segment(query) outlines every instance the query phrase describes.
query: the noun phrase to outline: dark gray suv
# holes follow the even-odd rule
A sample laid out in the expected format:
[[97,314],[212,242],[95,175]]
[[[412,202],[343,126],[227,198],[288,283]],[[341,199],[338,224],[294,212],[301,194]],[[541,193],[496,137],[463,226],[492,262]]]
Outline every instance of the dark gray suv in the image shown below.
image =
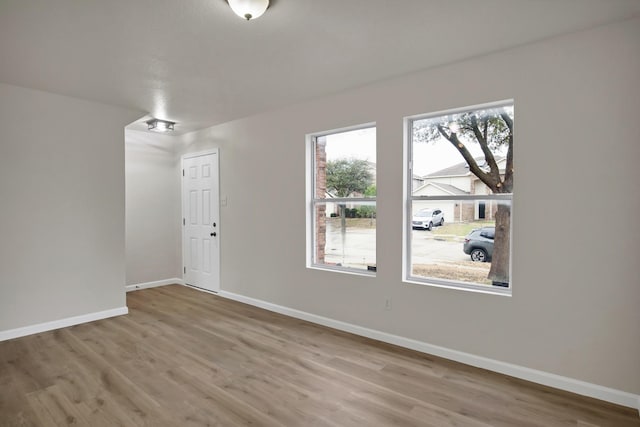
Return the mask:
[[491,261],[494,245],[495,231],[495,227],[485,227],[472,230],[465,238],[463,248],[464,253],[469,254],[472,261],[485,262]]

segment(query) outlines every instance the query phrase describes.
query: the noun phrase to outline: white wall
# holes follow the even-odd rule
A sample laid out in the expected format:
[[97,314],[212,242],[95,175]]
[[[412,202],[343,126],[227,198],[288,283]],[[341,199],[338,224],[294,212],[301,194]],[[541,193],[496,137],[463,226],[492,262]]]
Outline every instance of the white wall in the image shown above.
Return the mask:
[[[426,342],[630,392],[640,394],[640,288],[635,264],[640,228],[639,168],[640,102],[640,20],[629,21],[465,61],[365,87],[353,91],[210,128],[184,136],[184,153],[212,147],[221,147],[221,194],[228,197],[228,206],[221,208],[222,289],[243,295]],[[516,116],[513,275],[513,298],[401,283],[402,159],[403,116],[514,98]],[[305,269],[305,134],[377,121],[378,157],[378,277],[372,278]],[[610,214],[606,221],[594,223],[593,209]],[[384,311],[384,298],[393,298],[393,311]]]
[[180,226],[181,217],[180,158],[174,151],[175,137],[145,132],[127,130],[125,134],[126,163],[126,284],[136,284],[182,277],[181,267]]
[[124,195],[124,126],[143,114],[141,113],[0,83],[0,332],[12,329],[125,306]]
[[430,178],[425,179],[425,184],[428,182],[432,182],[446,184],[454,186],[463,191],[470,192],[471,190],[471,180],[469,176],[454,176],[456,177]]

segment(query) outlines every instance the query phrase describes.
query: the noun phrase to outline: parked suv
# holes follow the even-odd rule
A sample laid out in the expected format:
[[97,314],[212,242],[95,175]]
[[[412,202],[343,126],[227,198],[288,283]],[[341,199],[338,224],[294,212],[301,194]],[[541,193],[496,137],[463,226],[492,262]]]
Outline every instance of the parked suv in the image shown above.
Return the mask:
[[441,209],[422,209],[414,214],[412,221],[412,225],[413,229],[422,229],[431,230],[434,225],[440,226],[444,224],[444,215]]
[[484,227],[482,228],[472,230],[464,239],[463,249],[464,253],[469,254],[472,261],[483,262],[487,262],[491,261],[494,245],[495,231],[495,227]]

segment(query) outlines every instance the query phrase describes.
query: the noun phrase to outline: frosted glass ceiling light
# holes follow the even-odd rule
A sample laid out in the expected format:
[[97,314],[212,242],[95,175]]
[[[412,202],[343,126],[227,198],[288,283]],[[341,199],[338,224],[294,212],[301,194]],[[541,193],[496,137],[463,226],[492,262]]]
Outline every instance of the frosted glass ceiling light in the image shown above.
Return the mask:
[[174,129],[175,122],[157,119],[152,119],[145,122],[148,126],[148,130],[159,132],[166,132],[173,131]]
[[265,11],[269,5],[269,0],[227,0],[229,5],[236,15],[247,20],[251,20],[260,17]]

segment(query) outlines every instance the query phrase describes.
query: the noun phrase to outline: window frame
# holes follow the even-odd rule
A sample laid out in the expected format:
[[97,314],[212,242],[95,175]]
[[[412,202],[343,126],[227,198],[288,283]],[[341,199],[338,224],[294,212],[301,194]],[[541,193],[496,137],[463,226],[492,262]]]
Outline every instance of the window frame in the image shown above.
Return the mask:
[[[305,139],[306,155],[306,183],[305,181],[306,192],[306,267],[312,269],[337,272],[361,276],[374,277],[377,275],[377,269],[373,271],[335,265],[316,263],[316,247],[315,230],[316,226],[315,209],[318,204],[327,203],[338,203],[342,202],[354,204],[362,204],[371,205],[377,208],[377,197],[339,198],[326,199],[316,197],[316,142],[318,138],[324,137],[335,134],[377,127],[376,122],[370,122],[363,124],[345,127],[331,130],[307,134]],[[375,251],[377,268],[377,227],[376,225],[375,235],[376,244]],[[376,137],[376,152],[377,150],[377,135]]]
[[[462,113],[482,109],[493,108],[515,104],[513,98],[494,102],[473,105],[408,116],[403,119],[403,128],[404,132],[403,139],[404,144],[403,157],[404,162],[403,169],[403,224],[402,283],[422,285],[497,295],[511,297],[513,292],[513,232],[514,192],[509,193],[491,194],[438,196],[413,196],[413,121],[422,120],[441,116]],[[505,200],[510,203],[511,213],[509,244],[509,263],[510,279],[508,287],[490,286],[438,278],[418,276],[412,275],[412,203],[419,200],[437,201],[439,200],[469,202],[496,200],[496,201]]]

